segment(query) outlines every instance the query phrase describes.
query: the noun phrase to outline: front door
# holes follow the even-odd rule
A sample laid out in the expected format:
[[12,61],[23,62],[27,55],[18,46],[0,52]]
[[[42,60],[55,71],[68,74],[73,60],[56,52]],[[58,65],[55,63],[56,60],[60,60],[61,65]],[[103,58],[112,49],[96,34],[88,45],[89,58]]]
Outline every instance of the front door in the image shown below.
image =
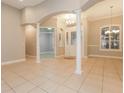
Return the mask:
[[75,57],[76,55],[76,32],[75,27],[68,27],[65,32],[65,56],[68,57]]

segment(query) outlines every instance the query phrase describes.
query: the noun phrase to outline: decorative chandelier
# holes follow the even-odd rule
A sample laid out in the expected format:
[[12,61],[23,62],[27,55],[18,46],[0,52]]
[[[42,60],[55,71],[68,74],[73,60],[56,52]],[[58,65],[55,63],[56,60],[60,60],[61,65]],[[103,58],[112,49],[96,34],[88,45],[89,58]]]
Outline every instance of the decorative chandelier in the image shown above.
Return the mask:
[[76,23],[76,15],[74,14],[67,14],[65,17],[65,22],[67,26],[74,26]]

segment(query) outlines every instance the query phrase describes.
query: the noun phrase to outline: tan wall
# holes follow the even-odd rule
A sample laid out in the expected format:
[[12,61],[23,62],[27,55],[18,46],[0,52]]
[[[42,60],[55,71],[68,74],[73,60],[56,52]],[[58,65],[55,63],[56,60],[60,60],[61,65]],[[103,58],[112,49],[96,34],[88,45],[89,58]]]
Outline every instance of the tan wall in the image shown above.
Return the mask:
[[51,18],[49,18],[45,20],[43,20],[45,21],[41,23],[41,26],[47,27],[45,26],[49,27],[47,26],[53,27],[57,27],[57,19],[55,18],[49,17]]
[[1,35],[2,39],[1,37],[2,41],[1,39],[2,44],[1,42],[2,45],[1,48],[2,46],[1,50],[2,60],[0,61],[4,62],[17,60],[24,59],[25,57],[25,36],[23,28],[21,26],[21,11],[12,7],[9,6],[2,3],[2,24],[1,22],[2,26]]
[[[86,57],[88,55],[87,52],[87,45],[88,39],[87,35],[88,31],[88,21],[86,17],[84,16],[82,16],[81,23],[83,24],[81,24],[82,38],[82,56]],[[83,34],[83,32],[84,32],[84,33]],[[84,37],[84,38],[83,39],[83,37]]]
[[[113,51],[101,51],[99,50],[100,48],[99,49],[100,45],[100,28],[101,26],[110,25],[110,18],[105,18],[107,19],[102,19],[94,21],[89,21],[88,24],[89,28],[88,35],[88,55],[96,55],[109,56],[113,56],[122,57],[122,51],[115,51],[117,52]],[[122,28],[122,16],[116,16],[118,17],[114,17],[113,16],[112,21],[113,24],[117,24],[121,25]],[[121,41],[121,45],[124,45],[122,43]],[[121,36],[122,38],[122,34],[121,32]]]
[[26,25],[25,28],[25,32],[26,38],[25,36],[26,40],[26,55],[31,56],[36,56],[36,27],[32,25]]

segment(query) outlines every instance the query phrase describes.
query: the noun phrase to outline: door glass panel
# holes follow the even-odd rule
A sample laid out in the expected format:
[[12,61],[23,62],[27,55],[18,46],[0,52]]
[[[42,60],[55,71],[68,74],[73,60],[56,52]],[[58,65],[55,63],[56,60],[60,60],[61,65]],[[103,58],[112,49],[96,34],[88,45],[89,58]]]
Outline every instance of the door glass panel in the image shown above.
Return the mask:
[[71,45],[75,45],[76,43],[76,32],[71,32]]
[[109,47],[109,36],[110,30],[109,32],[109,27],[104,27],[103,29],[102,27],[101,36],[101,48],[104,49],[108,49]]

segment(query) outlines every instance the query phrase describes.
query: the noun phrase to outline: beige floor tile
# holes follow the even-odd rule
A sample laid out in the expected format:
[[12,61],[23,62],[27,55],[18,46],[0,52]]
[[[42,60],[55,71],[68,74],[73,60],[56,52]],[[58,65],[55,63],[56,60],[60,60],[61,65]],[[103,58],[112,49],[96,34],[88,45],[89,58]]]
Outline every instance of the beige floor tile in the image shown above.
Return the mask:
[[31,80],[37,77],[37,75],[30,72],[28,72],[20,76],[27,80]]
[[71,77],[67,79],[64,83],[64,85],[75,90],[78,90],[79,89],[81,85],[83,80],[84,80],[84,77],[81,75],[82,76],[78,75],[72,75]]
[[52,93],[76,93],[78,92],[70,88],[68,88],[64,86],[60,86]]
[[15,80],[13,79],[18,78],[18,74],[17,76],[15,73],[8,71],[4,72],[2,74],[2,79],[7,80]]
[[11,90],[11,87],[6,84],[7,83],[2,83],[1,85],[1,89],[2,93],[6,93],[6,92]]
[[81,93],[101,93],[102,89],[102,79],[100,78],[93,78],[89,77],[91,78],[87,78],[83,83],[79,91]]
[[37,87],[35,88],[34,88],[27,93],[47,93],[47,92]]
[[18,93],[27,93],[32,89],[35,87],[37,87],[32,84],[27,82],[28,83],[25,83],[21,85],[14,88],[15,92]]
[[50,93],[54,91],[57,87],[58,86],[59,86],[57,83],[50,80],[49,80],[45,82],[44,83],[39,85],[38,87],[39,87],[44,90]]
[[113,84],[109,83],[104,83],[103,88],[103,93],[123,93],[122,89],[123,91],[122,85],[117,86],[119,85],[117,84],[118,85],[114,85],[117,83]]
[[29,81],[32,83],[37,86],[41,84],[43,84],[43,83],[48,81],[48,79],[43,77],[37,77]]
[[122,81],[121,83],[120,79],[115,78],[105,77],[103,83],[103,93],[122,93]]
[[14,78],[11,80],[7,80],[5,81],[9,84],[8,85],[12,87],[12,88],[20,85],[26,82],[26,80],[20,77],[16,77],[18,78]]
[[[47,59],[41,60],[42,62],[38,64],[37,64],[35,59],[31,58],[29,58],[25,61],[27,62],[22,62],[14,64],[3,66],[2,67],[2,91],[9,93],[13,93],[12,88],[14,89],[15,93],[62,93],[77,93],[78,90],[79,92],[80,93],[122,93],[122,68],[123,70],[122,64],[122,60],[115,59],[111,59],[95,58],[82,59],[82,71],[83,71],[82,75],[78,75],[74,74],[75,68],[75,60],[73,59],[65,59],[61,58],[51,59]],[[4,81],[6,82],[4,86]]]
[[102,89],[101,86],[100,86],[93,84],[85,84],[80,88],[79,93],[101,93]]
[[11,90],[4,92],[0,92],[3,93],[17,93],[15,91]]

